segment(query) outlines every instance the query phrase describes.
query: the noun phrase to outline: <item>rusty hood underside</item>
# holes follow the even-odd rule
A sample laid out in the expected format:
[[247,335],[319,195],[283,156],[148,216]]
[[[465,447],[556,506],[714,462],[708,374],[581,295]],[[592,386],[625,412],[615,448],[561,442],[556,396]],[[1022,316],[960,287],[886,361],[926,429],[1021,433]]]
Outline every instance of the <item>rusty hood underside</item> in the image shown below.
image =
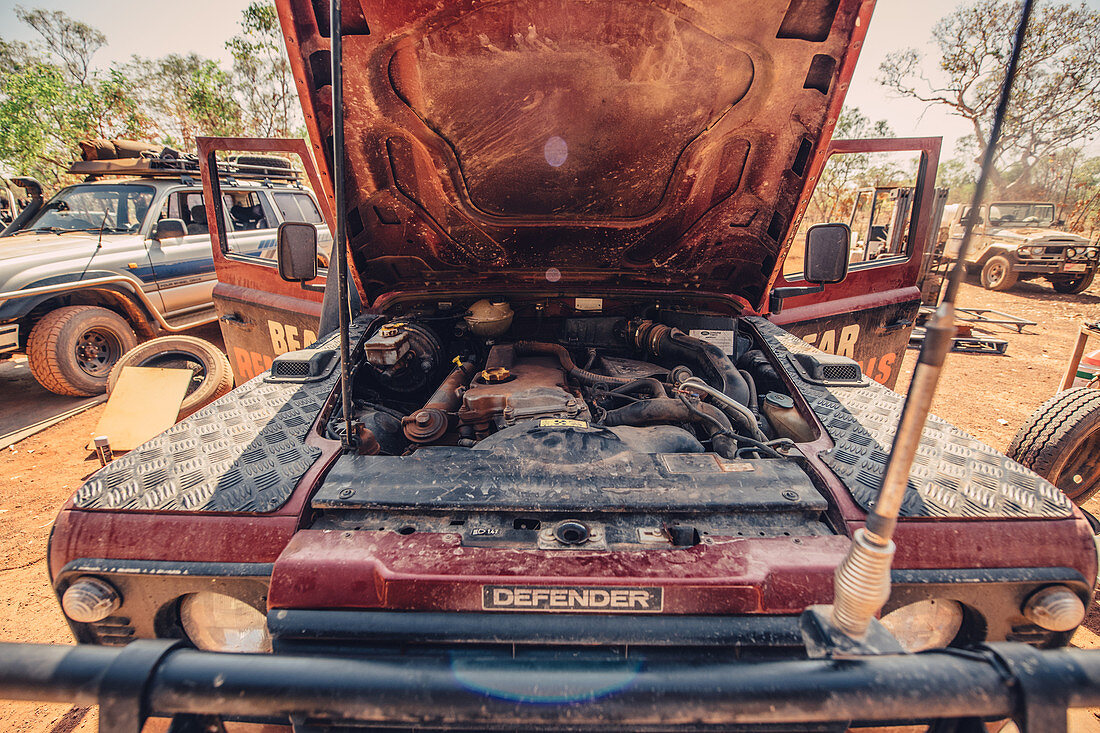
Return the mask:
[[[368,297],[392,290],[547,283],[694,289],[740,296],[754,306],[761,302],[802,199],[817,171],[861,43],[874,0],[711,0],[704,2],[601,0],[520,0],[492,2],[344,0],[345,125],[349,240]],[[323,152],[331,136],[327,2],[279,0],[279,9],[316,149]]]

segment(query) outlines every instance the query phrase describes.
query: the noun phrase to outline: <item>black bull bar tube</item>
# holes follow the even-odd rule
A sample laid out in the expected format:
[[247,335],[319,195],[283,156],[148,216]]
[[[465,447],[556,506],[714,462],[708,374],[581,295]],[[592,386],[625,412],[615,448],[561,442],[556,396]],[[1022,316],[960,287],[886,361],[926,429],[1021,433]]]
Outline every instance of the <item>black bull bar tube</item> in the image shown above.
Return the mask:
[[204,715],[272,719],[355,721],[433,727],[615,729],[695,729],[729,725],[834,722],[882,723],[937,719],[1013,718],[1025,733],[1066,730],[1066,708],[1100,706],[1100,653],[1074,649],[1038,650],[1020,643],[995,644],[972,651],[945,651],[839,660],[721,661],[692,650],[660,657],[589,658],[582,652],[543,658],[504,651],[451,649],[428,653],[359,656],[209,653],[193,650],[175,640],[138,640],[125,647],[76,646],[0,643],[0,698],[100,705],[100,730],[138,732],[147,716]]

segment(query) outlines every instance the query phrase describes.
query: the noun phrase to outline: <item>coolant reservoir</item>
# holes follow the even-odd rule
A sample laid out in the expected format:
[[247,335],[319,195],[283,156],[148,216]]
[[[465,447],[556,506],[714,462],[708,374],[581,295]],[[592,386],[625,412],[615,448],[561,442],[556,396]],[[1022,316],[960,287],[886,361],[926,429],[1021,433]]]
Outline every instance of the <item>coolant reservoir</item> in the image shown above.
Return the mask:
[[769,392],[763,399],[763,412],[779,436],[787,438],[801,443],[810,442],[816,438],[816,432],[813,428],[799,413],[794,405],[793,399],[787,395],[775,392]]
[[511,325],[514,314],[508,303],[501,301],[491,301],[483,299],[473,304],[470,308],[464,319],[474,334],[485,337],[496,337],[505,333]]

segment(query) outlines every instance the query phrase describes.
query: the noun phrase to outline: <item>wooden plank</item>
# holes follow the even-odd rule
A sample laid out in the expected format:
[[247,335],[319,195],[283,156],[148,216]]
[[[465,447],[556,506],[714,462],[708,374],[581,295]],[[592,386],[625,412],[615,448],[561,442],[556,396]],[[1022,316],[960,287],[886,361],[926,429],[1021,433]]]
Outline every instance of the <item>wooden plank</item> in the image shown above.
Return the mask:
[[[123,369],[115,386],[110,395],[93,437],[103,435],[108,437],[112,451],[130,451],[170,427],[176,422],[180,407],[193,376],[192,370],[126,366]],[[94,449],[94,444],[90,444],[89,449]]]

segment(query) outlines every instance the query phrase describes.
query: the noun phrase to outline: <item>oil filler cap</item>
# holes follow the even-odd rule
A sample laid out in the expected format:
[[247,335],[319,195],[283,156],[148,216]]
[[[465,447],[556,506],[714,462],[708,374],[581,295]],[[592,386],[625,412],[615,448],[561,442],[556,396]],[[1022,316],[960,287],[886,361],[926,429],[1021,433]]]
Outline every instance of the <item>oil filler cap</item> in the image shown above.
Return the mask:
[[480,372],[479,377],[483,382],[491,384],[504,382],[509,380],[512,376],[509,370],[503,367],[493,367]]

